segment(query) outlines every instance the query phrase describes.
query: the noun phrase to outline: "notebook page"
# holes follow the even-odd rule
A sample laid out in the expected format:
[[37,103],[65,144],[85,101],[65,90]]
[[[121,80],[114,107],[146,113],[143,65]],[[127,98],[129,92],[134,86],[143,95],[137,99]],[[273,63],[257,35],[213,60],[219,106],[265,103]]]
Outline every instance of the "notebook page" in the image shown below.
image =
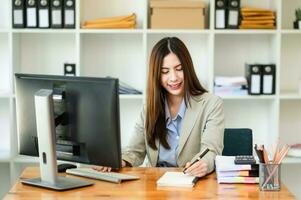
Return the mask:
[[159,180],[157,182],[157,186],[166,186],[183,187],[192,187],[194,186],[194,182],[193,181],[195,177],[190,175],[185,174],[182,172],[167,172],[162,176],[161,176]]

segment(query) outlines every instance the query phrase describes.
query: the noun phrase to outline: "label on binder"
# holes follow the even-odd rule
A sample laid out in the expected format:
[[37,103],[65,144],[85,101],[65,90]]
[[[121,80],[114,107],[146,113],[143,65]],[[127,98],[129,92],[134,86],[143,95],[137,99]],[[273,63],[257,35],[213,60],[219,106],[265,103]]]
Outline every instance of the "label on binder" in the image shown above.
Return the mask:
[[23,10],[14,10],[13,14],[14,12],[14,24],[23,24]]
[[264,82],[263,87],[263,93],[266,94],[270,94],[272,93],[273,83],[273,75],[264,75],[263,80],[263,84]]
[[73,25],[74,23],[74,11],[72,10],[65,10],[65,25]]
[[52,24],[59,25],[63,24],[62,23],[62,18],[61,11],[59,10],[53,10],[52,13]]
[[236,9],[235,11],[233,10],[231,11],[229,11],[229,15],[228,24],[233,26],[237,26],[238,24],[237,25],[238,21],[238,12]]
[[37,22],[36,18],[37,20],[37,15],[36,8],[27,8],[27,26],[30,27],[35,27],[37,26]]
[[225,10],[223,9],[219,10],[216,10],[216,28],[225,28]]
[[49,27],[49,11],[46,9],[40,9],[39,12],[39,27]]
[[251,78],[251,84],[252,82],[251,89],[251,93],[256,94],[260,94],[260,75],[252,75]]

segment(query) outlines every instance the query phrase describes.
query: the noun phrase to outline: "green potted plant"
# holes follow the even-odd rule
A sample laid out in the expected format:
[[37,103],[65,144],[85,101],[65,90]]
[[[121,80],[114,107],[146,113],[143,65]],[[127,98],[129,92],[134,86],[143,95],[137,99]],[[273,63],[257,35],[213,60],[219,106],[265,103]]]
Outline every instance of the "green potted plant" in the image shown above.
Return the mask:
[[295,10],[295,13],[296,19],[294,23],[294,28],[297,29],[301,29],[301,8],[299,8]]

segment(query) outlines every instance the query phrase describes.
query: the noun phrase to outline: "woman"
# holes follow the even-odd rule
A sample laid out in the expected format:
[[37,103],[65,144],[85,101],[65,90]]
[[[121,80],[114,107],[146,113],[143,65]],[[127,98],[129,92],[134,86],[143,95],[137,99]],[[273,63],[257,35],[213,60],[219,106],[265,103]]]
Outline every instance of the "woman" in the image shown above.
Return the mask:
[[[223,147],[224,115],[222,101],[220,98],[208,93],[202,86],[197,78],[193,65],[191,57],[186,47],[182,41],[175,37],[170,38],[168,37],[159,41],[154,47],[151,53],[149,66],[147,92],[147,97],[146,106],[141,113],[135,127],[135,131],[130,141],[128,147],[122,152],[122,166],[138,166],[142,164],[146,155],[148,159],[148,165],[155,167],[187,167],[186,173],[196,176],[201,177],[214,170],[214,160],[216,155],[221,154]],[[191,166],[191,162],[197,159],[202,151],[207,148],[211,150],[200,160]],[[110,171],[111,167],[95,167],[96,170],[105,171]]]

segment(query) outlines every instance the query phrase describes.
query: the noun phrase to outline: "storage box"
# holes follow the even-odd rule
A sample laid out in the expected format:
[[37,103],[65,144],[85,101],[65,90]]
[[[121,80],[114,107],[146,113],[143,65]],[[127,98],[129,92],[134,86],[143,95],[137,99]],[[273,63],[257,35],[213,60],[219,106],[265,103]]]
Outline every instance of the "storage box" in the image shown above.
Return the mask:
[[150,0],[150,28],[155,29],[205,29],[205,11],[206,5],[203,1],[183,0]]

